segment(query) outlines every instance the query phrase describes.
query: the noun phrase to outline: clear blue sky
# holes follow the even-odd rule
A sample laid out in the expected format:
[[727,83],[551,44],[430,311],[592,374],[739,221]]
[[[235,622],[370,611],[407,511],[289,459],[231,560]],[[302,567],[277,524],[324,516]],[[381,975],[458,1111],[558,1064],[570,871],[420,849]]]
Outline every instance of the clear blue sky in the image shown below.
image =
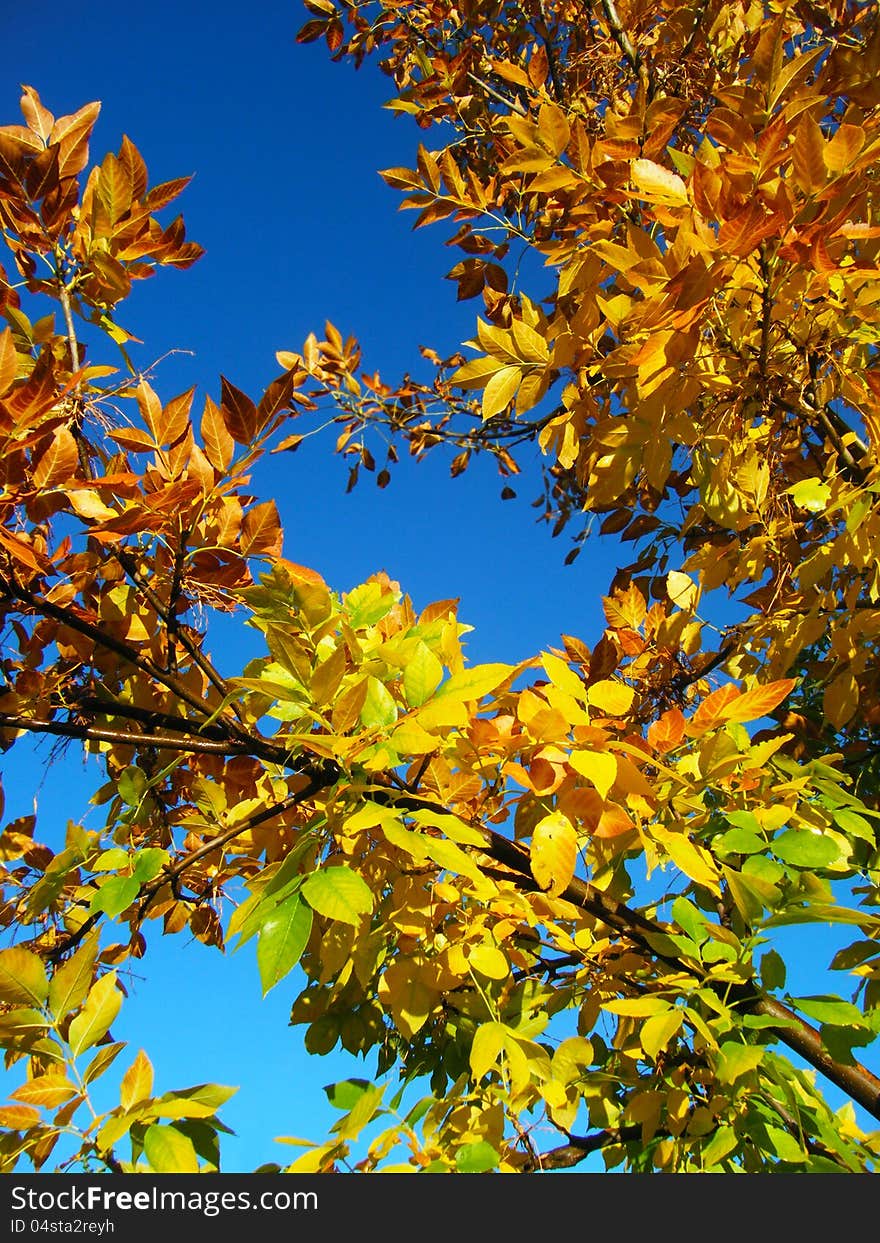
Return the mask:
[[[141,366],[175,348],[193,352],[164,360],[153,382],[165,399],[194,384],[216,396],[220,373],[254,395],[276,373],[275,350],[296,348],[327,319],[361,339],[367,366],[391,377],[418,367],[420,343],[449,353],[470,336],[478,303],[456,304],[454,284],[441,279],[456,260],[442,225],[416,232],[375,170],[413,162],[416,141],[440,142],[382,108],[391,87],[370,64],[359,72],[330,62],[324,45],[297,46],[293,38],[305,15],[299,3],[267,0],[245,8],[220,0],[116,7],[94,0],[73,4],[44,0],[7,44],[0,94],[2,124],[18,121],[19,83],[33,85],[56,116],[97,98],[104,104],[91,153],[98,160],[127,133],[146,159],[152,182],[196,173],[180,203],[190,236],[206,247],[208,255],[187,272],[167,271],[140,285],[119,315],[122,323],[146,342],[134,355]],[[616,565],[614,544],[593,547],[564,569],[565,537],[553,543],[528,503],[539,490],[537,470],[527,475],[517,501],[502,503],[495,467],[479,464],[453,482],[441,453],[419,467],[402,461],[384,492],[367,480],[346,497],[346,466],[332,454],[333,433],[311,439],[296,455],[276,457],[255,480],[256,491],[276,498],[286,527],[285,555],[319,570],[333,587],[344,591],[383,568],[422,606],[435,599],[460,596],[462,619],[477,627],[468,640],[471,660],[515,661],[558,642],[563,631],[594,642],[602,627],[601,599]],[[301,1030],[285,1026],[297,983],[289,977],[262,1002],[252,945],[233,957],[175,938],[163,947],[155,935],[113,1034],[145,1048],[155,1064],[159,1091],[209,1080],[242,1085],[222,1115],[238,1134],[226,1140],[224,1169],[241,1172],[291,1153],[270,1143],[279,1133],[319,1137],[334,1117],[320,1089],[327,1081],[370,1071],[347,1057],[309,1058],[301,1048]],[[2,758],[9,816],[30,810],[36,782],[40,838],[56,842],[68,818],[87,815],[86,798],[101,781],[94,765],[90,787],[74,754],[46,770],[22,759],[18,748]],[[256,649],[246,630],[225,622],[209,647],[226,672],[235,672]],[[84,822],[95,828],[101,822],[94,810]]]

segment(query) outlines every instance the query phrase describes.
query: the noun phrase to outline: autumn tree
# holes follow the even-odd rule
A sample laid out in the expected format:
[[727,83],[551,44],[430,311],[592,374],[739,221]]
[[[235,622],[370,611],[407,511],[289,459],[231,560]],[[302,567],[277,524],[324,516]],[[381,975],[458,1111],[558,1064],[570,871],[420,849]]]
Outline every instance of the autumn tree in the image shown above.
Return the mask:
[[[0,217],[11,261],[0,289],[2,462],[3,747],[43,732],[85,747],[106,765],[104,830],[70,824],[62,850],[42,845],[32,817],[5,826],[0,1041],[24,1079],[0,1114],[3,1169],[55,1160],[114,1171],[216,1169],[225,1091],[209,1085],[157,1094],[147,1053],[120,1061],[119,1105],[92,1119],[89,1089],[124,1049],[109,1033],[124,998],[119,973],[158,937],[188,931],[209,947],[255,940],[263,990],[296,980],[292,1018],[315,1056],[339,1046],[364,1057],[370,1076],[336,1085],[337,1127],[296,1154],[289,1171],[408,1169],[523,1172],[574,1166],[600,1151],[607,1166],[639,1171],[874,1170],[880,1081],[862,1061],[880,1029],[878,880],[878,339],[876,173],[880,151],[880,19],[876,5],[836,0],[683,0],[357,3],[310,0],[301,42],[324,38],[335,60],[379,59],[400,110],[437,143],[384,175],[423,225],[446,221],[462,256],[449,273],[462,299],[481,299],[473,341],[450,359],[425,350],[434,379],[382,380],[333,326],[277,357],[282,371],[255,403],[224,377],[214,398],[161,397],[130,362],[115,312],[134,280],[199,258],[181,223],[157,219],[185,183],[154,186],[131,141],[85,175],[97,104],[59,120],[25,87],[22,125],[0,129]],[[453,451],[453,474],[488,453],[510,484],[541,453],[541,513],[579,549],[601,535],[632,546],[604,598],[604,632],[562,641],[519,665],[467,665],[455,605],[445,600],[420,611],[382,574],[343,595],[283,555],[278,508],[255,494],[263,455],[296,448],[305,422],[330,411],[352,471],[386,485],[397,454]],[[776,929],[818,924],[840,988],[792,997]],[[211,654],[211,617],[232,610],[264,637],[265,653],[240,670],[221,669]]]

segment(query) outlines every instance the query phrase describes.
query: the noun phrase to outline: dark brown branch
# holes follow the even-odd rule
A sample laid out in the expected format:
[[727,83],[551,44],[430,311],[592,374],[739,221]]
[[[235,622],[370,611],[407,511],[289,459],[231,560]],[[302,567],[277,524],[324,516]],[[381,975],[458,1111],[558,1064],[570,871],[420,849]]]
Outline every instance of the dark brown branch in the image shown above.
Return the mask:
[[[827,404],[823,404],[819,401],[817,389],[819,370],[819,361],[817,355],[811,352],[807,359],[810,378],[806,391],[806,400],[802,400],[802,408],[811,420],[817,420],[843,463],[846,472],[851,481],[860,484],[866,482],[867,475],[859,460],[867,455],[867,447],[846,423],[844,419]],[[857,457],[853,454],[850,444],[856,449]]]
[[733,654],[736,649],[736,640],[728,640],[709,661],[698,669],[686,675],[676,675],[672,680],[677,690],[682,690],[699,681],[724,663],[727,658]]
[[795,1024],[774,1029],[781,1040],[845,1092],[875,1118],[880,1118],[880,1079],[855,1060],[850,1064],[841,1063],[832,1058],[825,1049],[820,1033],[786,1006],[772,998],[761,995],[745,1006],[752,1013]]
[[210,706],[190,690],[180,678],[162,669],[149,657],[126,644],[95,624],[80,617],[68,608],[57,605],[35,594],[0,575],[0,592],[27,605],[40,615],[50,618],[91,639],[97,647],[112,652],[163,685],[205,717],[211,715]]
[[237,837],[301,804],[331,784],[323,767],[310,778],[304,787],[279,802],[263,809],[209,841],[187,855],[176,864],[166,867],[159,876],[141,887],[141,917],[145,913],[158,891],[167,884],[174,884],[184,872],[209,855],[222,848]]
[[171,605],[167,608],[147,581],[132,557],[124,550],[120,549],[115,552],[116,558],[142,594],[200,670],[224,697],[228,694],[228,685],[210,661],[204,656],[199,647],[180,627],[177,617],[173,613],[174,602],[179,591],[178,567],[175,562],[175,580],[172,584]]
[[[874,1117],[880,1119],[880,1079],[860,1063],[843,1064],[831,1057],[824,1047],[820,1033],[788,1007],[746,985],[734,986],[726,985],[727,1000],[745,1011],[777,1020],[781,1025],[773,1030],[776,1037],[844,1091]],[[662,926],[603,893],[576,877],[559,897],[589,912],[647,949],[652,957],[700,979],[706,978],[702,967],[683,959],[669,957],[657,947],[668,935]],[[535,887],[525,850],[491,830],[487,853],[517,871]]]
[[16,729],[37,733],[43,733],[85,741],[107,742],[116,745],[147,746],[188,753],[231,755],[249,754],[250,750],[246,744],[230,740],[217,741],[195,737],[185,738],[178,735],[162,733],[145,733],[96,727],[82,723],[41,720],[0,712],[0,728]]
[[189,734],[222,741],[230,736],[224,726],[213,723],[201,723],[158,710],[144,708],[112,698],[104,698],[94,695],[82,695],[71,699],[69,703],[59,702],[59,706],[104,717],[120,717],[137,721],[147,725],[152,729],[161,728],[185,735]]
[[650,98],[651,91],[647,68],[641,55],[633,44],[622,23],[613,0],[601,0],[601,5],[610,29],[615,40],[645,90],[646,97]]
[[540,1155],[537,1170],[548,1171],[570,1168],[580,1163],[595,1152],[614,1145],[642,1139],[642,1124],[633,1124],[624,1127],[603,1129],[588,1136],[579,1137],[571,1136],[569,1143],[551,1150]]
[[759,369],[762,380],[766,380],[773,304],[770,292],[770,276],[765,243],[761,243],[759,254],[759,270],[762,283],[759,360]]

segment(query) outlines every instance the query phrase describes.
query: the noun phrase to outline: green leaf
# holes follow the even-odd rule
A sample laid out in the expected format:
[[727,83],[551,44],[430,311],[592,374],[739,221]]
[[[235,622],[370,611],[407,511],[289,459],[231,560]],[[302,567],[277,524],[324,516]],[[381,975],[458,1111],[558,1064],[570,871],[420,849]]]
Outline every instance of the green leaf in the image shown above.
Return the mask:
[[672,904],[671,913],[674,920],[687,934],[698,947],[708,937],[707,924],[707,917],[692,903],[687,898],[679,897]]
[[116,986],[116,971],[111,971],[96,982],[90,991],[85,1005],[81,1013],[71,1022],[68,1037],[68,1043],[75,1057],[97,1043],[108,1031],[119,1011],[122,1003],[122,995]]
[[461,1147],[456,1154],[456,1167],[459,1173],[484,1173],[497,1167],[500,1157],[496,1149],[485,1140],[481,1140]]
[[23,1004],[27,1006],[44,1004],[48,997],[49,983],[45,968],[40,958],[22,947],[16,946],[0,951],[0,1001],[14,1005]]
[[257,944],[257,960],[264,997],[282,978],[288,974],[299,960],[308,941],[313,921],[312,911],[296,894],[279,904],[261,926]]
[[184,1097],[188,1100],[210,1108],[215,1111],[232,1097],[239,1089],[234,1086],[210,1083],[205,1083],[189,1088],[184,1092],[166,1094],[165,1099],[175,1096]]
[[89,908],[91,913],[102,911],[112,918],[122,913],[136,900],[140,889],[140,882],[134,877],[115,875],[103,880],[91,900]]
[[199,1168],[196,1154],[192,1141],[173,1126],[154,1124],[147,1129],[144,1138],[144,1153],[153,1171],[157,1173],[198,1173]]
[[792,907],[766,920],[765,927],[780,926],[791,924],[824,922],[846,924],[859,926],[866,931],[872,928],[880,929],[880,917],[868,913],[867,911],[835,906],[827,903],[813,903],[804,907]]
[[782,861],[793,866],[808,868],[822,868],[838,861],[841,856],[839,846],[830,838],[804,830],[789,829],[772,841],[772,851]]
[[37,1029],[43,1029],[47,1027],[47,1021],[41,1012],[31,1007],[13,1009],[0,1014],[0,1042],[4,1043],[10,1040],[15,1041],[28,1032],[32,1033]]
[[827,507],[830,496],[830,485],[816,478],[803,480],[786,489],[787,494],[791,495],[796,505],[812,512],[823,512]]
[[786,965],[781,956],[774,950],[770,950],[762,956],[760,963],[760,972],[763,985],[768,990],[784,988],[786,978]]
[[397,718],[397,708],[389,691],[376,677],[370,676],[367,680],[367,692],[360,715],[361,722],[366,728],[385,727],[395,724]]
[[731,824],[739,828],[758,836],[761,834],[761,825],[753,813],[745,811],[732,811],[724,813],[724,818]]
[[366,1124],[372,1119],[380,1105],[385,1090],[372,1084],[368,1084],[355,1101],[353,1105],[339,1121],[331,1127],[332,1132],[342,1140],[352,1140],[356,1139]]
[[750,1046],[731,1041],[721,1043],[716,1071],[716,1075],[720,1083],[728,1084],[732,1083],[758,1066],[762,1060],[765,1051],[763,1047]]
[[735,904],[744,921],[748,924],[753,924],[760,920],[763,914],[765,898],[769,896],[765,892],[768,887],[761,884],[728,867],[724,867],[723,872]]
[[138,852],[133,858],[134,865],[132,873],[133,878],[142,884],[154,879],[159,874],[169,861],[169,856],[166,850],[159,848],[148,848]]
[[849,970],[880,954],[880,942],[873,940],[860,940],[838,951],[834,956],[830,964],[830,970]]
[[117,781],[117,789],[120,797],[126,805],[137,806],[141,801],[148,788],[148,778],[146,773],[138,767],[132,765],[124,769]]
[[739,853],[744,854],[754,854],[766,849],[767,844],[765,840],[757,834],[746,829],[738,828],[733,828],[722,835],[714,845],[727,854]]
[[729,1126],[720,1126],[701,1152],[704,1168],[716,1165],[726,1156],[736,1148],[739,1142],[739,1138],[733,1128]]
[[836,809],[833,813],[834,820],[838,827],[851,836],[865,841],[873,846],[877,844],[877,833],[868,820],[862,816],[848,809]]
[[304,883],[302,892],[312,909],[329,918],[357,926],[361,916],[372,912],[373,898],[370,888],[360,876],[345,865],[323,867],[308,877]]
[[766,1124],[765,1130],[773,1151],[780,1159],[786,1162],[801,1163],[808,1160],[808,1154],[794,1136],[781,1128]]
[[467,669],[454,675],[441,685],[435,695],[435,700],[462,702],[478,700],[498,687],[513,670],[513,666],[502,664],[486,664]]
[[91,872],[98,873],[108,871],[117,871],[128,866],[129,860],[129,855],[127,851],[121,848],[116,847],[101,852],[91,866]]
[[353,1078],[324,1086],[323,1090],[330,1104],[335,1108],[347,1112],[353,1109],[360,1097],[372,1086],[369,1080],[357,1078]]
[[404,693],[408,706],[412,708],[420,706],[431,696],[441,682],[443,674],[443,667],[440,661],[423,641],[419,642],[405,669],[403,681]]
[[360,629],[374,625],[388,614],[396,602],[397,596],[392,592],[388,592],[379,582],[369,582],[356,587],[346,595],[344,603],[345,610],[354,629]]
[[833,996],[810,996],[799,998],[792,998],[792,1002],[804,1014],[818,1022],[831,1025],[846,1026],[852,1025],[865,1026],[865,1017],[855,1005]]

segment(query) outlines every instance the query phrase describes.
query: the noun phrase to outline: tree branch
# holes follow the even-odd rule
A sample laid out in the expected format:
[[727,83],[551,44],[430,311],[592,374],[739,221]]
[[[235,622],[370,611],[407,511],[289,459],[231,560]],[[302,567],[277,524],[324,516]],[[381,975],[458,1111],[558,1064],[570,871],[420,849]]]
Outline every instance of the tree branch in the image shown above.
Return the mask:
[[96,727],[82,723],[41,720],[0,712],[0,728],[16,729],[37,733],[43,733],[86,741],[107,742],[116,745],[151,746],[163,749],[196,754],[242,755],[250,753],[250,748],[244,743],[232,741],[213,741],[208,739],[184,738],[172,734],[150,733],[140,733]]
[[199,647],[180,627],[177,619],[172,612],[176,592],[179,588],[177,558],[175,562],[175,573],[171,594],[171,606],[167,608],[145,578],[133,559],[125,549],[117,549],[114,554],[122,567],[177,640],[200,670],[224,697],[229,693],[228,685],[212,663],[204,656]]
[[116,638],[94,623],[78,616],[68,608],[57,605],[35,594],[0,575],[0,592],[11,599],[16,599],[27,605],[40,615],[51,618],[91,639],[97,647],[112,652],[160,683],[204,716],[211,716],[211,708],[204,700],[192,692],[180,678],[162,669],[149,657]]

